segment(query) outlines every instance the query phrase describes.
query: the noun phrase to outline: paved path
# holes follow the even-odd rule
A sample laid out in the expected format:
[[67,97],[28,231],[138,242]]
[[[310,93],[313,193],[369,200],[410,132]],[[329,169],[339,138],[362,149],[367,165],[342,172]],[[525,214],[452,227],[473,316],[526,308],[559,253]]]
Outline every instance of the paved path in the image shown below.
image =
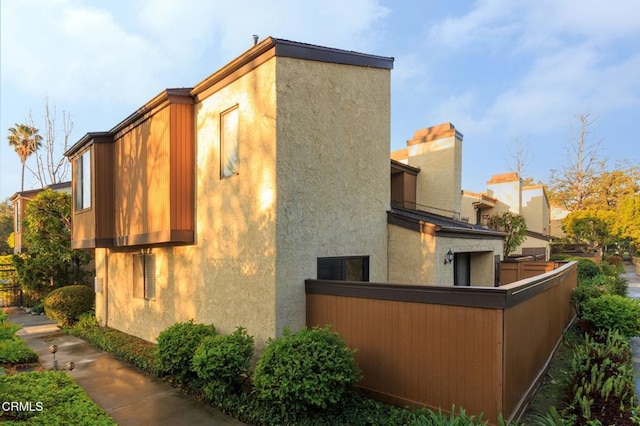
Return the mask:
[[[622,276],[627,279],[629,285],[628,290],[628,296],[634,299],[640,299],[640,277],[636,273],[635,266],[629,262],[624,261],[624,266],[625,272]],[[633,361],[635,381],[636,395],[640,397],[640,337],[633,337],[631,342],[633,354]]]
[[50,345],[55,344],[59,347],[56,357],[62,369],[67,361],[74,361],[75,369],[69,373],[96,403],[101,407],[120,425],[126,426],[167,425],[241,425],[244,424],[186,395],[167,384],[150,376],[107,353],[93,347],[86,342],[63,332],[45,316],[33,316],[21,310],[13,310],[10,314],[10,321],[25,326],[17,333],[39,354],[41,364],[46,368],[53,368],[53,358],[48,349]]

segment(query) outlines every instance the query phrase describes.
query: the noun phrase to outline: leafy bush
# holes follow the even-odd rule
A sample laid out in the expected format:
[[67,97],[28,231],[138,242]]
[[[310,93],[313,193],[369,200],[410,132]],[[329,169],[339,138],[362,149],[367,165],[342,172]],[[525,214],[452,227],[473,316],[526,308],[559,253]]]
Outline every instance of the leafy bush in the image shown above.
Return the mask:
[[78,337],[101,349],[111,353],[120,358],[151,374],[158,375],[157,345],[139,338],[108,327],[101,327],[93,314],[86,314],[81,316],[80,320],[71,327],[64,328],[68,333]]
[[245,328],[240,327],[230,335],[207,336],[198,347],[193,357],[192,364],[193,369],[200,378],[207,382],[204,388],[205,395],[213,400],[219,399],[226,392],[239,389],[241,384],[248,375],[254,350],[254,337],[247,335]]
[[32,410],[12,411],[2,411],[2,419],[18,421],[30,424],[47,425],[84,425],[109,426],[117,424],[90,399],[82,388],[64,371],[47,371],[45,372],[31,372],[9,375],[0,375],[0,388],[2,388],[2,401],[19,401],[32,403]]
[[577,260],[578,277],[578,281],[593,277],[601,273],[601,269],[598,264],[593,261],[589,259],[579,258],[572,258],[571,260]]
[[44,303],[42,302],[40,303],[39,303],[30,309],[30,313],[34,315],[38,315],[44,313]]
[[94,291],[89,287],[85,285],[73,285],[62,287],[53,291],[46,297],[44,302],[45,312],[48,317],[56,321],[61,326],[71,325],[77,321],[83,313],[90,311],[93,307],[94,303]]
[[603,295],[603,296],[587,300],[582,306],[582,318],[592,323],[595,328],[601,330],[616,330],[624,336],[631,337],[640,334],[640,302],[626,297],[615,295]]
[[269,340],[257,364],[254,376],[254,387],[260,398],[278,404],[283,412],[299,413],[314,409],[323,409],[339,402],[344,394],[359,378],[360,372],[354,358],[354,351],[347,348],[341,336],[324,328],[303,329],[292,335],[287,329],[282,337]]
[[4,340],[0,340],[0,364],[17,364],[34,363],[38,361],[38,354],[34,352],[31,348],[29,348],[25,341],[16,337],[15,339]]
[[606,256],[605,260],[607,264],[614,266],[616,268],[622,267],[623,263],[623,259],[622,256],[616,255],[609,255],[611,256]]
[[596,298],[606,294],[606,289],[602,287],[594,285],[588,284],[579,284],[571,293],[570,302],[575,311],[578,318],[583,319],[583,307],[584,303],[593,298]]
[[214,325],[196,324],[192,320],[188,322],[177,323],[162,331],[157,338],[158,347],[159,374],[164,375],[173,375],[179,383],[185,383],[189,378],[197,378],[191,367],[191,364],[194,353],[205,337],[213,336],[217,335]]
[[569,405],[566,410],[566,414],[580,420],[577,424],[629,424],[635,410],[637,402],[635,395],[633,372],[630,344],[628,338],[615,332],[604,331],[593,337],[586,336],[584,343],[576,347],[571,366],[571,382],[568,398]]

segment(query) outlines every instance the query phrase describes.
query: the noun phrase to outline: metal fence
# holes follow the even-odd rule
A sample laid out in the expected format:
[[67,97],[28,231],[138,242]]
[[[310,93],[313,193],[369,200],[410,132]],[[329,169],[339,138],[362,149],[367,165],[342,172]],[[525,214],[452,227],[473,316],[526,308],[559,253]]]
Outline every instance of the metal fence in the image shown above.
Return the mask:
[[25,300],[23,292],[16,280],[16,272],[14,266],[11,264],[0,264],[0,307],[15,306],[24,306]]

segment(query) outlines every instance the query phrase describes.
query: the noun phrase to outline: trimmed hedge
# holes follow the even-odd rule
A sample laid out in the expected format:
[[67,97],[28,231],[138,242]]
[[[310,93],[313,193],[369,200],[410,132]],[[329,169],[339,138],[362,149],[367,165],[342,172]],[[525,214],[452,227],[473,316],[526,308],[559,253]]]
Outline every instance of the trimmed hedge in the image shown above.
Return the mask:
[[622,335],[628,338],[635,336],[640,335],[640,302],[636,300],[621,296],[615,295],[603,295],[603,296],[592,298],[582,304],[582,319],[589,322],[598,330],[618,331]]
[[157,338],[158,346],[159,375],[171,375],[180,383],[184,383],[192,379],[197,380],[197,376],[192,368],[192,359],[196,350],[205,338],[211,336],[216,336],[216,330],[213,325],[209,325],[194,323],[192,319],[190,322],[177,323],[162,331]]
[[44,304],[45,313],[48,317],[54,320],[61,326],[68,326],[73,324],[78,321],[81,315],[91,310],[94,305],[94,293],[93,289],[85,285],[71,285],[54,290],[45,297]]
[[342,336],[325,328],[302,329],[293,335],[286,329],[282,337],[269,340],[257,364],[254,376],[254,387],[260,398],[280,406],[282,411],[296,415],[304,412],[326,408],[339,403],[343,396],[360,377],[360,371],[354,359],[354,351],[347,348]]

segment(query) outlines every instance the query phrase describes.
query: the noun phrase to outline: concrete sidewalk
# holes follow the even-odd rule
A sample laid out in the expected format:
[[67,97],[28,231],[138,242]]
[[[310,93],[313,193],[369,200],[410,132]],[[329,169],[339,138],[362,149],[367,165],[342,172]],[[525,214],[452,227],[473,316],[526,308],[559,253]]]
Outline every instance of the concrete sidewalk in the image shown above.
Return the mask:
[[15,309],[9,312],[9,321],[25,326],[16,333],[27,342],[40,356],[40,363],[46,368],[53,368],[53,357],[48,349],[53,343],[58,346],[57,357],[59,368],[63,369],[68,360],[75,362],[75,369],[69,373],[94,401],[108,413],[118,424],[128,426],[143,425],[242,425],[242,423],[186,395],[167,384],[114,357],[110,354],[95,348],[84,341],[63,332],[45,316],[33,316],[19,309]]

